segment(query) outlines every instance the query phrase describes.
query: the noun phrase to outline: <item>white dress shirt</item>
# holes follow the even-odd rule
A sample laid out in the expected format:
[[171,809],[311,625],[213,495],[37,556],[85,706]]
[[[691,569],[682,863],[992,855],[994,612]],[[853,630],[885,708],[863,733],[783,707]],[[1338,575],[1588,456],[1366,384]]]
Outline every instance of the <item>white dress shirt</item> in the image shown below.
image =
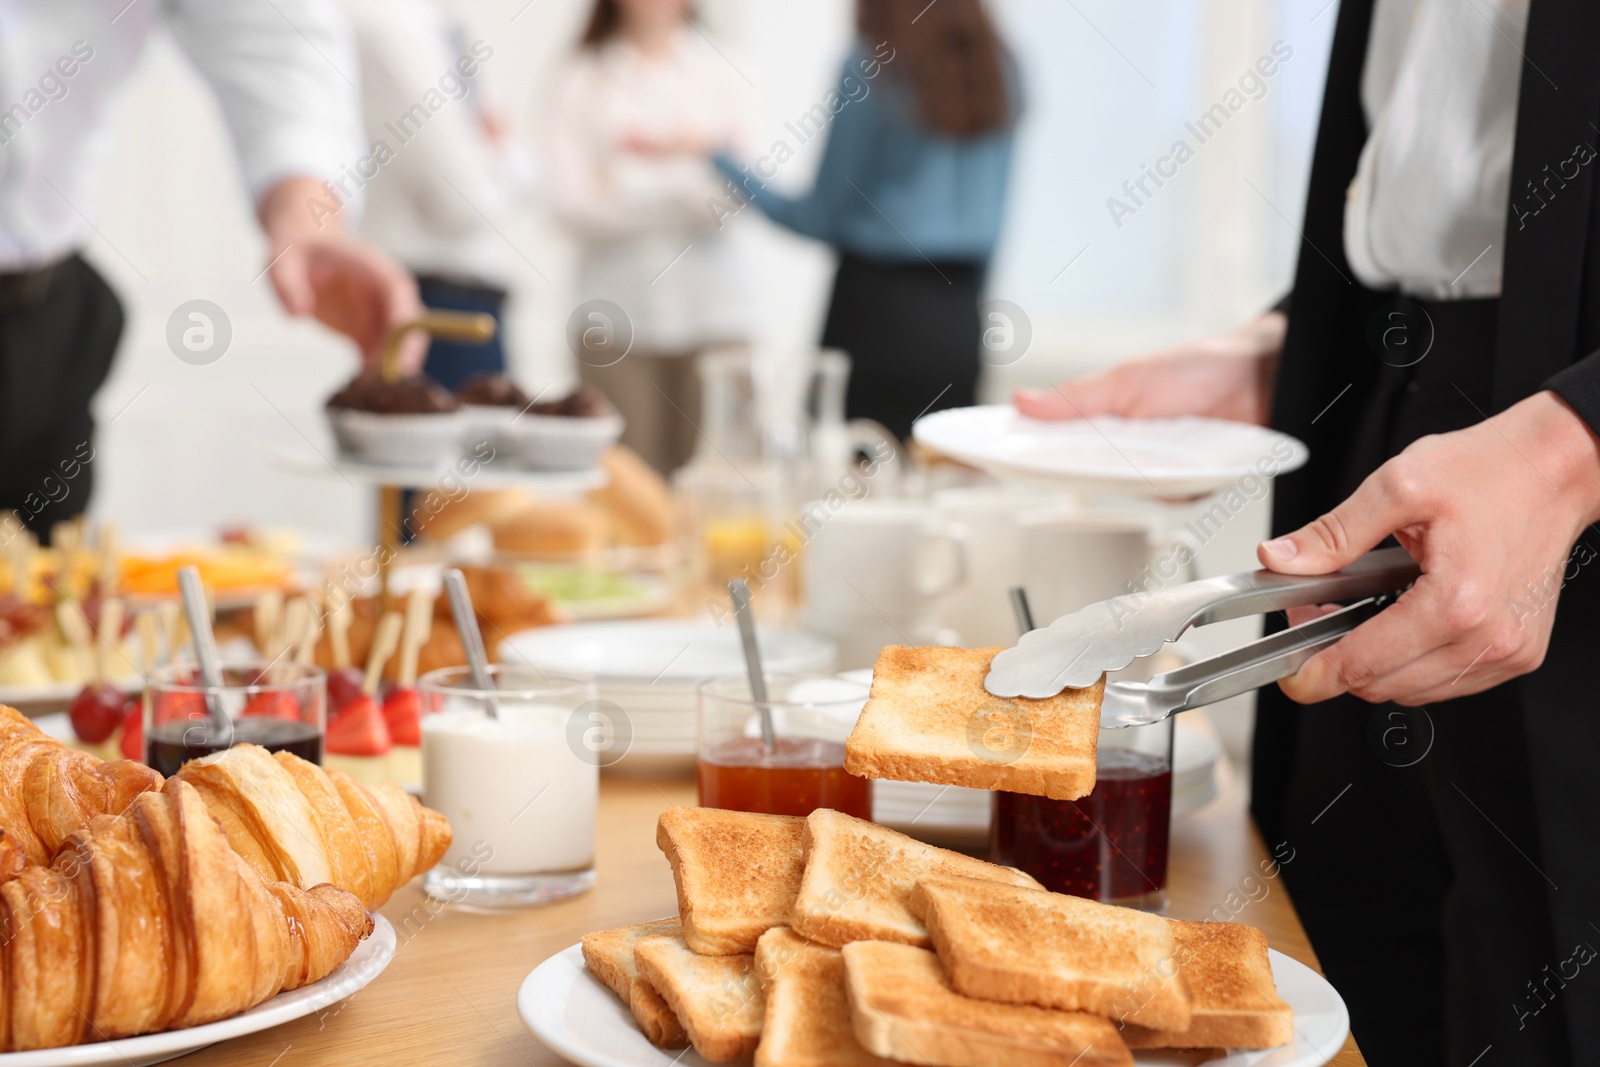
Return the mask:
[[627,150],[625,140],[636,135],[658,140],[689,136],[713,149],[743,150],[748,135],[751,92],[731,62],[690,28],[682,28],[662,55],[647,55],[623,37],[616,38],[595,50],[581,49],[562,73],[549,140],[545,175],[550,204],[557,217],[581,243],[577,299],[607,299],[621,306],[633,324],[635,354],[685,354],[714,343],[747,339],[750,325],[749,300],[731,237],[738,223],[719,229],[707,201],[727,202],[726,186],[707,157],[694,154],[656,155]]
[[356,64],[341,17],[327,0],[0,0],[0,272],[29,269],[53,262],[82,246],[97,213],[113,145],[120,90],[134,74],[151,34],[164,25],[216,93],[252,200],[281,178],[302,175],[330,179],[361,154]]
[[1354,272],[1366,286],[1439,300],[1498,296],[1501,285],[1511,165],[1528,0],[1376,0],[1361,89],[1370,132],[1347,196],[1344,233],[1346,255]]
[[[366,202],[360,225],[363,236],[416,272],[505,287],[508,281],[509,247],[496,228],[507,229],[511,210],[531,191],[531,163],[514,142],[495,142],[486,131],[481,84],[485,69],[510,62],[489,40],[466,40],[436,0],[338,0],[358,46],[367,149],[380,142],[394,153],[365,187]],[[397,124],[421,102],[443,100],[420,129]]]

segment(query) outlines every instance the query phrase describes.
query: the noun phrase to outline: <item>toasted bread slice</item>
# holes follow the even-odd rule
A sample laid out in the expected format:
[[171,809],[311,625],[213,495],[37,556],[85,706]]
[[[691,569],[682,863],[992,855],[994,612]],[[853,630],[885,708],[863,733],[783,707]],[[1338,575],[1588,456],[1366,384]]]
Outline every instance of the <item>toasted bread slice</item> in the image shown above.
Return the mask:
[[974,1067],[1132,1067],[1132,1057],[1113,1023],[1101,1016],[973,999],[954,992],[934,952],[890,942],[865,941],[848,944],[842,949],[852,1021],[856,1037],[869,1051],[901,1062]]
[[929,947],[927,931],[908,907],[909,896],[918,878],[935,875],[952,875],[995,880],[1015,885],[1038,888],[1038,883],[1021,872],[919,842],[887,828],[828,809],[819,809],[805,819],[806,862],[798,896],[794,901],[791,925],[799,935],[836,948],[855,940],[885,940]]
[[862,1048],[853,1032],[846,996],[844,965],[839,950],[809,942],[786,927],[771,929],[761,937],[755,955],[755,965],[766,999],[766,1011],[760,1044],[755,1055],[755,1067],[889,1067],[886,1061]]
[[969,997],[1072,1011],[1086,1011],[1163,1030],[1186,1030],[1191,1023],[1192,995],[1180,972],[1173,924],[1158,916],[1062,894],[964,878],[931,877],[919,880],[910,907],[925,923],[953,989]]
[[874,669],[870,697],[846,745],[844,769],[858,776],[1000,790],[1071,800],[1087,795],[1094,787],[1100,707],[1105,678],[1093,686],[1041,700],[998,698],[988,693],[983,683],[997,648],[972,649],[892,646],[882,649]]
[[635,959],[641,973],[663,997],[685,1029],[689,1040],[704,1059],[713,1062],[724,1062],[751,1054],[760,1039],[765,1003],[751,955],[708,956],[693,952],[681,936],[651,936],[640,939],[635,948]]
[[1270,1048],[1292,1041],[1294,1034],[1292,1009],[1276,992],[1265,935],[1255,928],[1235,923],[1176,921],[1172,924],[1177,943],[1176,958],[1194,999],[1190,1026],[1185,1031],[1155,1030],[1132,1023],[1126,1027],[1123,1035],[1130,1048]]
[[657,843],[668,858],[676,885],[684,939],[695,952],[712,955],[751,954],[762,933],[776,925],[787,924],[799,889],[804,862],[804,820],[798,817],[747,813],[720,809],[679,807],[662,812],[658,822]]
[[641,1030],[652,1043],[663,1048],[682,1048],[688,1044],[687,1034],[671,1008],[639,970],[633,953],[639,941],[648,936],[678,936],[682,930],[677,918],[667,918],[587,935],[582,940],[582,951],[586,966],[597,978],[613,990],[630,1009]]

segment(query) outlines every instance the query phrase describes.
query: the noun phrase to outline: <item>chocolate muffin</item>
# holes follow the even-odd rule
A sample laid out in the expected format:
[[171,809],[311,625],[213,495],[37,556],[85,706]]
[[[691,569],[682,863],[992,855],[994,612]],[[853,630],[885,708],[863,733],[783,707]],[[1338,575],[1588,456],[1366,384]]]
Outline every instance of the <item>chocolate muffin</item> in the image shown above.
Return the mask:
[[433,380],[419,374],[389,383],[374,372],[359,375],[327,400],[326,406],[331,409],[369,412],[386,415],[409,415],[449,413],[460,410],[461,401]]
[[466,427],[460,401],[437,383],[420,374],[390,383],[371,373],[360,375],[328,399],[324,410],[341,451],[347,456],[392,466],[437,467],[450,461],[463,449]]
[[585,385],[560,399],[534,403],[504,429],[502,439],[507,448],[518,456],[526,467],[537,470],[585,470],[594,468],[605,451],[617,442],[623,430],[623,420],[603,394]]
[[527,408],[532,400],[507,374],[487,372],[472,376],[456,391],[461,403],[477,406]]
[[589,386],[582,385],[563,398],[533,404],[527,409],[530,414],[552,416],[586,418],[598,418],[615,414],[615,409],[603,394]]

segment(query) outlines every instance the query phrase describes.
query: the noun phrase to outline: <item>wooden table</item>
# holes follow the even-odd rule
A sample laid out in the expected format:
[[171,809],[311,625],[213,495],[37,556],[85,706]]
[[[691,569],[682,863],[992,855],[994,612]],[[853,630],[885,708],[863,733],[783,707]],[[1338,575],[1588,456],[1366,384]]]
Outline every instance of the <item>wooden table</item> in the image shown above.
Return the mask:
[[[221,1065],[288,1067],[317,1064],[393,1067],[403,1064],[476,1065],[556,1065],[564,1062],[524,1029],[513,1002],[520,982],[537,964],[590,932],[671,914],[677,906],[669,867],[654,843],[656,817],[665,807],[695,803],[693,782],[605,778],[601,790],[598,849],[599,882],[592,892],[551,905],[497,915],[474,914],[447,907],[432,912],[416,881],[381,909],[394,925],[400,942],[395,960],[370,986],[322,1013],[265,1032],[216,1045],[182,1060],[186,1067]],[[1242,790],[1224,760],[1221,795],[1202,810],[1175,823],[1169,880],[1172,917],[1201,917],[1238,906],[1234,919],[1263,928],[1273,947],[1314,968],[1319,967],[1280,878],[1263,878],[1261,865],[1269,857],[1247,815]],[[1332,1062],[1340,1067],[1365,1067],[1352,1038]]]

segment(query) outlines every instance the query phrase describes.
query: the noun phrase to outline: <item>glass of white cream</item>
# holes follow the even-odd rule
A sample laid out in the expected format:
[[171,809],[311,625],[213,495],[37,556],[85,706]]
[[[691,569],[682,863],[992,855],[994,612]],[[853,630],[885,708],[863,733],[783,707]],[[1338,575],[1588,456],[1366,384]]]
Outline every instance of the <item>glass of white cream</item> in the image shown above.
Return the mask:
[[450,820],[454,839],[442,862],[423,877],[428,895],[467,907],[500,908],[548,902],[585,891],[595,884],[594,852],[599,773],[603,761],[590,743],[595,716],[605,714],[592,681],[499,664],[488,667],[494,690],[478,688],[465,667],[436,670],[419,679],[424,800]]

